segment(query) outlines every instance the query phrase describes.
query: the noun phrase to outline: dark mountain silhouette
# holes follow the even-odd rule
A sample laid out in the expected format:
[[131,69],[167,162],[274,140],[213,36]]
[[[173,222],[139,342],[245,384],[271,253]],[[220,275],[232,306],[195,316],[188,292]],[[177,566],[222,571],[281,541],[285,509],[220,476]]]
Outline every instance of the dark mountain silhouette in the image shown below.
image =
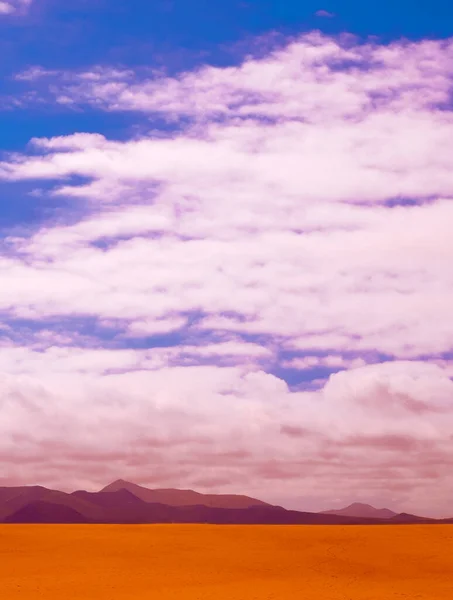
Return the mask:
[[[0,522],[9,523],[197,523],[224,524],[285,524],[289,525],[304,524],[374,524],[449,523],[453,519],[435,520],[402,513],[396,514],[385,509],[379,510],[367,505],[355,504],[339,511],[329,511],[322,513],[301,512],[274,506],[246,496],[200,494],[191,490],[176,490],[172,489],[152,490],[119,479],[99,492],[77,491],[70,494],[37,486],[6,488],[0,488]],[[159,502],[156,498],[164,500]]]
[[26,505],[7,517],[5,520],[6,523],[47,523],[61,524],[74,523],[86,523],[87,519],[75,510],[67,506],[43,501],[37,501]]
[[122,489],[126,489],[139,498],[147,502],[159,503],[171,506],[182,506],[201,505],[219,508],[241,509],[253,506],[271,506],[260,500],[241,495],[222,495],[204,494],[196,492],[192,490],[168,489],[151,489],[126,481],[120,479],[104,487],[100,492],[114,492]]
[[121,489],[113,492],[91,492],[80,490],[72,493],[71,496],[80,499],[84,501],[93,503],[104,509],[117,508],[134,509],[134,507],[146,505],[144,501],[140,499],[132,493],[125,489]]
[[322,524],[340,524],[344,525],[348,524],[373,523],[373,520],[362,520],[332,515],[320,515],[316,513],[312,513],[287,510],[281,507],[265,506],[257,506],[244,509],[228,509],[200,506],[192,506],[190,507],[177,507],[177,515],[181,520],[177,522],[183,522],[190,523],[195,522],[217,524],[249,524],[288,525],[305,524],[309,525]]
[[362,518],[385,519],[389,519],[398,515],[396,513],[386,508],[377,509],[368,504],[358,503],[353,503],[343,509],[323,511],[321,514]]
[[78,491],[73,493],[72,495],[88,503],[96,505],[102,512],[101,521],[113,523],[132,523],[171,522],[178,519],[175,507],[157,503],[148,503],[137,497],[126,489],[122,489],[112,492],[94,492]]

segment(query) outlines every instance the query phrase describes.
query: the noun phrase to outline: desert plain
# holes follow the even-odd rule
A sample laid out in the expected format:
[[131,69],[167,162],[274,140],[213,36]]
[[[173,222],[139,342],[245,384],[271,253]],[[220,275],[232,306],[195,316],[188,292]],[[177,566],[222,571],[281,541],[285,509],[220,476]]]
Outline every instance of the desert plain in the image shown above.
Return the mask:
[[0,596],[6,600],[137,600],[143,598],[163,600],[385,600],[397,599],[418,600],[451,600],[453,596],[453,525],[393,526],[260,526],[168,525],[0,525]]

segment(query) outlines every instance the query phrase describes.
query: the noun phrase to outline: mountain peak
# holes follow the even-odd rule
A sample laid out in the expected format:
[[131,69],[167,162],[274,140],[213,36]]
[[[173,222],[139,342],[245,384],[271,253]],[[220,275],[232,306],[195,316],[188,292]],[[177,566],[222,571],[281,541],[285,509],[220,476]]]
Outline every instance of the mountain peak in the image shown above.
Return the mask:
[[134,485],[136,485],[123,479],[118,479],[109,484],[100,490],[101,492],[108,491],[116,491],[122,489],[127,489]]

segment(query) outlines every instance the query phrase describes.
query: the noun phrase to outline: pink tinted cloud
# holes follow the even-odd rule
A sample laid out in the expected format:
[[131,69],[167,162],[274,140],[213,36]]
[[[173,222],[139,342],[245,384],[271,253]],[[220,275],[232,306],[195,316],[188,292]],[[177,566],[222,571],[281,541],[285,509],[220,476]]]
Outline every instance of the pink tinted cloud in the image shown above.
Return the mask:
[[[22,357],[22,363],[29,365],[30,374],[1,376],[2,413],[0,455],[7,466],[21,460],[21,473],[6,470],[4,476],[17,483],[33,479],[39,474],[42,483],[52,484],[70,468],[72,481],[83,481],[93,489],[100,482],[99,464],[104,463],[104,481],[119,468],[124,476],[146,482],[152,470],[154,485],[194,486],[202,469],[205,477],[221,478],[223,483],[206,484],[205,489],[249,492],[269,499],[273,495],[271,482],[277,480],[280,497],[296,496],[301,485],[310,489],[310,495],[322,497],[324,504],[339,495],[345,499],[371,497],[391,485],[397,472],[404,484],[393,500],[404,504],[406,509],[426,511],[429,506],[426,488],[433,475],[441,489],[429,509],[437,514],[448,514],[448,491],[452,489],[451,470],[453,403],[453,384],[438,367],[428,368],[424,363],[401,363],[373,366],[373,405],[369,400],[369,367],[348,372],[349,386],[345,388],[339,375],[333,375],[325,390],[314,393],[291,393],[283,382],[268,374],[236,367],[167,367],[152,371],[143,370],[131,372],[128,354],[118,351],[103,359],[98,371],[82,372],[78,360],[71,359],[64,374],[56,372],[54,361],[35,363],[33,353]],[[406,387],[406,395],[415,401],[438,402],[443,411],[414,412],[399,394],[402,378],[413,382]],[[117,367],[122,362],[127,372],[105,374],[106,362]],[[310,498],[300,502],[299,508],[308,508]],[[394,394],[390,410],[387,395]]]

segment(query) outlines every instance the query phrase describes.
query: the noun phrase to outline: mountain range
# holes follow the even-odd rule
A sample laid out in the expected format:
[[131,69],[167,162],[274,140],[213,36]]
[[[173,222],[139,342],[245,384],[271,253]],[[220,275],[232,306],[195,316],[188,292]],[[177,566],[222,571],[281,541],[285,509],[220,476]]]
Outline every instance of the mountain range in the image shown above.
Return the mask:
[[289,510],[244,495],[226,495],[204,494],[189,490],[167,489],[150,489],[122,480],[118,480],[97,492],[79,491],[68,493],[39,486],[7,487],[0,488],[0,522],[7,523],[160,523],[260,524],[370,524],[453,523],[453,519],[435,520],[402,513],[398,514],[386,509],[376,509],[371,506],[356,503],[342,509],[317,513]]

